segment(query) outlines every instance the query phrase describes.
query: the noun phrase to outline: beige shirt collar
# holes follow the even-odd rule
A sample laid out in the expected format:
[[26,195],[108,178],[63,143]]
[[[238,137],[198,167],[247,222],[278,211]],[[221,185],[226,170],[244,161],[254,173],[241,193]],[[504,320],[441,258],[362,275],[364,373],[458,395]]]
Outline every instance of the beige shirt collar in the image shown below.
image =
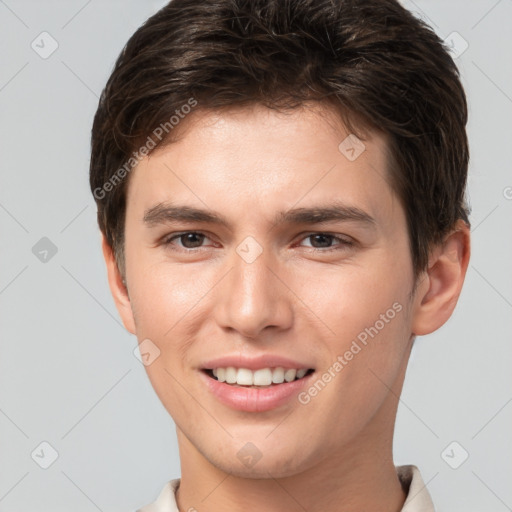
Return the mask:
[[[407,498],[400,512],[435,512],[433,504],[429,493],[422,479],[419,469],[413,465],[396,466],[398,476],[407,495]],[[155,502],[138,509],[137,512],[179,512],[175,497],[175,493],[181,483],[179,478],[170,481],[166,484]]]

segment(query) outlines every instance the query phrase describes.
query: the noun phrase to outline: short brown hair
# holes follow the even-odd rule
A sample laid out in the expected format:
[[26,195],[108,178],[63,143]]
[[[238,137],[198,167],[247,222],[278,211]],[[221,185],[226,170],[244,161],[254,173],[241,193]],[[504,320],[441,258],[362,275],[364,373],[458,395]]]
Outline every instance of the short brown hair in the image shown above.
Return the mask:
[[[465,193],[469,155],[466,131],[467,113],[466,99],[457,68],[442,41],[433,30],[394,0],[173,0],[145,22],[132,36],[120,54],[100,99],[92,130],[90,185],[98,206],[98,221],[124,275],[123,247],[128,173],[136,163],[137,150],[146,146],[145,154],[173,140],[172,117],[177,118],[185,105],[200,105],[196,109],[217,109],[258,103],[277,110],[293,109],[312,100],[326,103],[348,114],[342,119],[348,127],[353,119],[360,125],[383,131],[389,139],[389,179],[406,212],[413,266],[416,275],[427,266],[430,247],[441,241],[460,218],[469,224]],[[152,136],[158,126],[168,128],[162,140]]]

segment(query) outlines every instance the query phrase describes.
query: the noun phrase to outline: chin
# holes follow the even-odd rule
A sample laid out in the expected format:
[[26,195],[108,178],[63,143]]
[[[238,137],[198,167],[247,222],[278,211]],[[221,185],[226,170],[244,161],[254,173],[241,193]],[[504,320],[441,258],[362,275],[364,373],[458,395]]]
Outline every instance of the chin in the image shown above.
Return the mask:
[[255,448],[249,444],[236,452],[234,458],[230,457],[228,459],[224,456],[220,458],[210,458],[210,463],[219,469],[236,477],[243,478],[261,479],[290,477],[304,471],[310,466],[304,458],[304,453],[299,459],[296,455],[300,452],[301,447],[290,449],[288,454],[278,450],[262,451],[257,452]]

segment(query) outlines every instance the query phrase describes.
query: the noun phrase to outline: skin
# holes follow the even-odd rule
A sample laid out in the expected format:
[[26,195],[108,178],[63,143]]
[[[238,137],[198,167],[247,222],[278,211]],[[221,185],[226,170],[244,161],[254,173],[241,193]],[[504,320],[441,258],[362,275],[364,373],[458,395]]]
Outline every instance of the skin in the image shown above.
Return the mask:
[[[392,457],[392,439],[397,406],[414,337],[435,331],[449,319],[460,293],[469,259],[469,231],[461,221],[441,246],[433,249],[428,270],[420,274],[415,292],[412,264],[404,211],[387,180],[386,139],[382,134],[370,132],[364,142],[366,150],[352,163],[337,148],[349,133],[333,113],[321,106],[299,109],[285,115],[257,106],[219,111],[197,111],[182,122],[182,138],[144,159],[131,174],[128,190],[125,235],[126,288],[109,245],[102,240],[111,291],[125,327],[141,341],[148,338],[160,349],[160,356],[146,368],[153,387],[176,424],[180,452],[181,484],[176,497],[181,512],[191,509],[213,512],[245,510],[331,512],[361,510],[400,511],[406,496],[398,480]],[[277,354],[305,361],[321,376],[366,328],[374,325],[396,302],[403,307],[307,405],[295,399],[271,411],[257,413],[237,411],[217,401],[198,376],[203,361],[226,354]],[[311,224],[275,224],[275,213],[293,208],[319,206],[334,201],[361,209],[375,220],[371,224],[350,220]],[[213,210],[227,219],[229,227],[197,222],[165,222],[150,226],[142,220],[147,209],[170,200],[177,204]],[[244,262],[235,249],[249,235],[264,249],[253,263]],[[236,453],[250,441],[262,455],[253,467],[243,466]],[[203,233],[205,237],[175,239],[170,246],[163,243],[171,235],[189,231]],[[308,236],[317,233],[335,235],[326,239]]]

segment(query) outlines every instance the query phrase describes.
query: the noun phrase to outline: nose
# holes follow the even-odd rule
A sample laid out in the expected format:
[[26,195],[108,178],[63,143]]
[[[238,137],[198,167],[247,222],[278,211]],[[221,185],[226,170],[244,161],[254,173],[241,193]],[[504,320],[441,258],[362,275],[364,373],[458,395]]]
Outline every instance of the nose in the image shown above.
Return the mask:
[[218,325],[225,330],[235,331],[245,338],[257,338],[262,336],[264,330],[272,330],[279,331],[288,329],[292,325],[293,317],[293,310],[292,306],[293,294],[285,284],[285,276],[280,275],[278,263],[273,256],[264,250],[253,262],[245,261],[236,251],[230,261],[230,270],[216,289],[216,298],[215,315]]

